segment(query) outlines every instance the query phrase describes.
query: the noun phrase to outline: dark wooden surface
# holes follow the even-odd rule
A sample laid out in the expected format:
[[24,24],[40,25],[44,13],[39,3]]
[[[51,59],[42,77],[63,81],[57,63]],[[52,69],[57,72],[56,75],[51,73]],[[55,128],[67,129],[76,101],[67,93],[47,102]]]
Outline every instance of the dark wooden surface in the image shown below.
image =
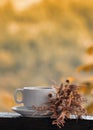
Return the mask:
[[[3,112],[1,113],[0,114],[0,130],[61,130],[58,127],[51,124],[52,120],[49,118],[33,118],[23,117],[20,115],[16,113],[9,113]],[[79,120],[75,119],[69,119],[71,120],[67,120],[64,127],[63,126],[62,130],[93,130],[93,120],[89,120],[77,119]]]

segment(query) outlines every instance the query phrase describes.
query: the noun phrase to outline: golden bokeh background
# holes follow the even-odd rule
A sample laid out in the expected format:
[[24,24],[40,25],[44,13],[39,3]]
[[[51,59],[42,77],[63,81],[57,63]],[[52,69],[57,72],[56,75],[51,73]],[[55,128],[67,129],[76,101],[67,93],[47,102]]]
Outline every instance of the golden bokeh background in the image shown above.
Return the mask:
[[54,0],[1,0],[0,3],[0,111],[11,111],[11,107],[16,105],[13,98],[13,95],[16,88],[21,88],[25,86],[51,85],[51,80],[55,80],[55,81],[59,82],[63,81],[68,78],[72,82],[79,84],[82,86],[80,91],[88,100],[85,106],[91,115],[93,112],[93,100],[92,102],[93,94],[93,1],[91,0],[58,0],[60,1]]

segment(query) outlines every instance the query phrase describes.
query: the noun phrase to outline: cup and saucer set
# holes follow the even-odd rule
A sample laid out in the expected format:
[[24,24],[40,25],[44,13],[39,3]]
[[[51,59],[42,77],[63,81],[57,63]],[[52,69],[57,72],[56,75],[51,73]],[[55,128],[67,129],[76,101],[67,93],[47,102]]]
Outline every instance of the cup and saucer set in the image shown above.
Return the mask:
[[[37,111],[37,110],[33,108],[33,106],[37,107],[37,108],[42,106],[46,104],[44,103],[47,103],[49,98],[48,96],[51,92],[52,94],[54,93],[54,89],[49,87],[43,87],[38,86],[34,87],[25,87],[21,89],[16,89],[14,96],[15,102],[19,104],[23,104],[24,105],[12,107],[12,109],[13,111],[18,113],[19,114],[20,114],[25,117],[31,117],[36,118],[34,117],[38,118],[36,117],[40,118],[43,117],[41,118],[49,117],[51,116],[51,112],[47,111],[49,110],[43,111]],[[82,116],[82,119],[89,120],[93,120],[93,116]],[[18,100],[18,93],[21,93],[22,95],[22,100]],[[77,116],[76,115],[72,115],[71,114],[70,119],[77,119]]]
[[[51,113],[47,110],[48,111],[38,111],[38,110],[33,108],[33,106],[37,107],[38,108],[47,102],[48,102],[48,100],[49,96],[48,98],[49,93],[53,93],[54,90],[52,88],[48,87],[43,87],[37,86],[35,87],[25,87],[21,89],[16,89],[14,96],[15,102],[19,104],[23,104],[23,105],[12,107],[12,109],[13,111],[18,113],[25,117],[49,117]],[[22,100],[18,100],[18,93],[21,93],[22,95]]]

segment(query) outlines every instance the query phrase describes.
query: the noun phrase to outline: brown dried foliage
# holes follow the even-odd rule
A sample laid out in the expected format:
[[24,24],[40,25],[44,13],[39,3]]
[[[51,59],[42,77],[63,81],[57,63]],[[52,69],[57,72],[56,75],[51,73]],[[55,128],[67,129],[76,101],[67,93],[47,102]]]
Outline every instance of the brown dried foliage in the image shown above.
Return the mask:
[[52,113],[51,118],[54,119],[52,123],[52,124],[56,124],[59,128],[60,127],[64,126],[65,121],[68,117],[69,119],[71,114],[72,116],[73,114],[77,116],[77,117],[81,117],[82,115],[86,115],[87,113],[85,109],[83,108],[82,103],[86,101],[78,92],[79,86],[75,85],[69,84],[69,80],[66,80],[66,84],[61,83],[61,85],[54,85],[55,91],[56,89],[55,94],[55,96],[51,97],[50,96],[49,103],[49,108],[48,108]]
[[[65,120],[70,118],[70,115],[76,115],[77,118],[81,118],[82,115],[86,115],[87,114],[86,109],[84,109],[82,105],[86,100],[85,98],[80,95],[78,91],[80,87],[76,85],[70,84],[69,83],[69,79],[68,81],[67,79],[65,84],[61,83],[62,84],[58,85],[55,83],[53,87],[55,90],[53,94],[51,93],[47,96],[49,96],[49,102],[46,104],[49,104],[45,107],[44,105],[44,107],[42,106],[38,108],[34,106],[33,108],[37,110],[38,111],[42,111],[42,112],[47,110],[48,112],[52,113],[51,114],[50,118],[53,119],[52,123],[53,125],[57,125],[60,129],[63,125],[64,127]],[[47,112],[45,113],[49,114]]]

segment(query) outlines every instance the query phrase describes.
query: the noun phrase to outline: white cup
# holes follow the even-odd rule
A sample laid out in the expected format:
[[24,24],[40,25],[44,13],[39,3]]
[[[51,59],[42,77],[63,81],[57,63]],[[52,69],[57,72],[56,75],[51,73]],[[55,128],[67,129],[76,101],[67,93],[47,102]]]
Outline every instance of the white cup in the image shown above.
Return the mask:
[[[23,103],[25,107],[30,108],[34,107],[32,106],[38,107],[42,106],[48,102],[49,98],[49,94],[52,93],[53,93],[54,90],[52,88],[46,87],[40,87],[36,86],[38,87],[25,87],[21,89],[19,88],[20,89],[16,89],[14,96],[15,102],[19,104],[22,103]],[[18,93],[22,92],[20,93],[22,93],[22,100],[18,100]]]

